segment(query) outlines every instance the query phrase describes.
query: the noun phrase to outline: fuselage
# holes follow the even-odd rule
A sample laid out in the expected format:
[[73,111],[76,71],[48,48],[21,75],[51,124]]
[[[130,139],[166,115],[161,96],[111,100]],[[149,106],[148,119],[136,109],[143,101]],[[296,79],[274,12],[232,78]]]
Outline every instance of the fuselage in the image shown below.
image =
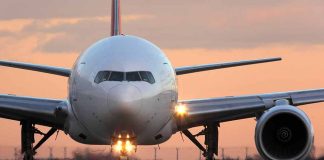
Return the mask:
[[90,47],[79,57],[74,66],[69,82],[69,98],[70,106],[69,113],[71,118],[66,125],[66,130],[73,139],[79,142],[89,144],[110,144],[112,135],[125,131],[135,136],[138,145],[145,145],[158,144],[168,140],[173,133],[175,125],[173,121],[173,108],[177,102],[177,91],[176,76],[173,68],[170,62],[163,52],[156,46],[150,42],[139,37],[119,35],[103,39],[94,44]]

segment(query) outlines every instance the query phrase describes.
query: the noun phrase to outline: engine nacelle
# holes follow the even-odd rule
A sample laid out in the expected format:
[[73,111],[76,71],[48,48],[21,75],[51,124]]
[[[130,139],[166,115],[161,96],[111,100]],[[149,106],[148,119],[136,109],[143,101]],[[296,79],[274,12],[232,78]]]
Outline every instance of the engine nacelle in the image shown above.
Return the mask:
[[268,159],[285,159],[289,160],[294,159],[303,159],[310,154],[311,149],[312,149],[314,133],[313,132],[313,128],[309,119],[307,115],[301,110],[293,106],[287,105],[279,105],[270,109],[263,114],[258,121],[256,126],[255,133],[255,140],[256,146],[259,152],[263,158]]

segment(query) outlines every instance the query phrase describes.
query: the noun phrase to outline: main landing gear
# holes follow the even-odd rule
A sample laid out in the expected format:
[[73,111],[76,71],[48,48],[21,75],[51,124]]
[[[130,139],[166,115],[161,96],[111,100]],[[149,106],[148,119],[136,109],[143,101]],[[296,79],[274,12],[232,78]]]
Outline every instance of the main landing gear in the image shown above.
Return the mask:
[[[56,128],[52,128],[45,134],[38,130],[32,122],[28,121],[21,121],[21,152],[23,156],[23,160],[34,160],[34,155],[38,152],[36,152],[38,148],[54,134],[57,130]],[[35,146],[34,148],[33,144],[35,143],[35,140],[34,135],[37,134],[43,135],[43,137]]]
[[[212,122],[214,123],[209,123],[204,126],[205,127],[202,131],[195,135],[194,135],[188,130],[184,130],[182,131],[199,149],[203,152],[203,156],[207,159],[205,160],[215,160],[215,155],[218,155],[218,131],[219,123],[216,123]],[[205,141],[206,149],[196,138],[196,137],[201,136],[205,136]]]

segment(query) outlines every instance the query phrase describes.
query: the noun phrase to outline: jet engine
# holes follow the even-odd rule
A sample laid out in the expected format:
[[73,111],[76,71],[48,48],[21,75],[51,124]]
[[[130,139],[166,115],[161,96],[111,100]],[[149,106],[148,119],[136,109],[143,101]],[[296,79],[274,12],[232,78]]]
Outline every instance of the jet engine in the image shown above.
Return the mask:
[[256,146],[259,152],[263,158],[268,159],[285,159],[289,160],[294,159],[303,159],[310,154],[312,148],[313,142],[313,128],[309,119],[305,113],[301,110],[293,106],[287,105],[279,105],[270,109],[263,114],[259,119],[256,126],[255,133],[255,140]]

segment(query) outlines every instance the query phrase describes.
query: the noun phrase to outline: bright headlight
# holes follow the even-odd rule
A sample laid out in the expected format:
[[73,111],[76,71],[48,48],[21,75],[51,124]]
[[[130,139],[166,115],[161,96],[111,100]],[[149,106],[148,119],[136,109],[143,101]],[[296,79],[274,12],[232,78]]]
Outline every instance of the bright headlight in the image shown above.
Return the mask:
[[134,145],[132,145],[130,141],[127,140],[125,146],[125,148],[127,152],[131,152],[134,151],[134,147],[135,149]]
[[120,140],[116,142],[118,143],[113,146],[115,151],[120,152],[123,150],[123,146],[122,141],[120,141]]
[[175,106],[175,113],[179,116],[183,116],[187,114],[187,107],[186,106],[182,104],[179,104]]

